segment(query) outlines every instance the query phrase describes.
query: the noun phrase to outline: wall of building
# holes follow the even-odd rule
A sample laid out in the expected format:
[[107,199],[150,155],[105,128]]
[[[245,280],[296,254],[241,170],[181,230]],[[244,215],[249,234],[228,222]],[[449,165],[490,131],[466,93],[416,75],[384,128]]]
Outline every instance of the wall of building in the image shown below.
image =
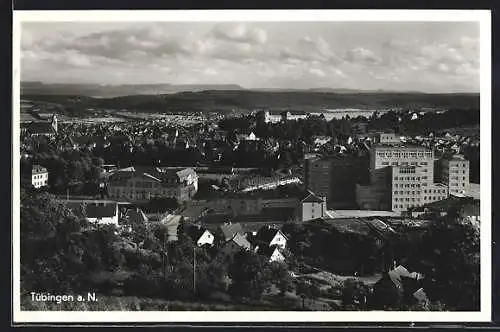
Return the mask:
[[355,185],[358,179],[362,176],[361,172],[366,172],[367,165],[365,159],[359,158],[336,157],[331,156],[322,158],[312,158],[304,160],[304,183],[307,189],[322,197],[326,197],[327,207],[331,209],[340,208],[353,208],[356,204],[356,190]]
[[49,173],[47,172],[40,172],[42,173],[32,174],[32,185],[36,188],[40,188],[48,185],[48,179]]
[[325,216],[326,207],[326,203],[313,203],[305,202],[301,204],[301,216],[302,221],[306,221],[319,218]]
[[190,199],[196,192],[197,186],[192,183],[189,185],[172,181],[170,183],[166,184],[144,176],[139,176],[128,179],[126,183],[118,182],[110,182],[108,185],[108,193],[110,197],[127,199],[137,201],[145,201],[155,197],[168,197],[177,199],[179,201],[184,201]]
[[449,194],[464,194],[469,191],[470,181],[469,183],[470,163],[467,159],[444,159],[442,162],[442,183],[448,187]]

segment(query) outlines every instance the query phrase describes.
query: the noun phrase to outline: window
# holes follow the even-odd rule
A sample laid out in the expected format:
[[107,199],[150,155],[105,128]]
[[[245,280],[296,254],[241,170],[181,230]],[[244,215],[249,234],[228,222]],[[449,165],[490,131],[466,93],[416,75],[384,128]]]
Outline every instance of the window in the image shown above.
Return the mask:
[[394,194],[398,194],[398,191],[394,191]]
[[395,175],[394,180],[398,180],[398,177],[396,176]]

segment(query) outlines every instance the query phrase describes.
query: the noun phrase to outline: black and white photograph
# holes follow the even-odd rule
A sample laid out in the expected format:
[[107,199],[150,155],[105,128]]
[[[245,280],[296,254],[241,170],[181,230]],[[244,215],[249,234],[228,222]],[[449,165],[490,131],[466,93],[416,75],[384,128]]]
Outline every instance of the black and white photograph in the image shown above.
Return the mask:
[[14,12],[13,204],[14,298],[15,319],[34,322],[113,321],[426,321],[489,321],[491,313],[491,130],[490,16],[488,11],[224,11],[101,12]]

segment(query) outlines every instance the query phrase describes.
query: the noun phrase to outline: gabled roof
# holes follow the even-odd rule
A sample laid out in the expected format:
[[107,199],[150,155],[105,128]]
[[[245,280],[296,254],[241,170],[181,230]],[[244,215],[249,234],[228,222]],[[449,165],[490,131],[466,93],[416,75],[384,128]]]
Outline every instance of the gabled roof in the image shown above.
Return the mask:
[[47,171],[47,169],[46,168],[39,165],[33,165],[32,168],[32,173],[33,175],[37,174],[46,173]]
[[279,250],[280,249],[276,246],[270,246],[272,247],[266,246],[260,246],[257,251],[257,254],[268,257],[270,258],[276,250],[281,253]]
[[196,175],[195,171],[191,168],[186,168],[181,170],[180,170],[176,172],[177,175],[181,181],[182,181],[188,177],[190,175]]
[[235,238],[233,237],[237,234],[243,234],[245,233],[240,223],[231,224],[233,223],[229,224],[225,224],[220,226],[220,228],[223,233],[225,238],[228,239]]
[[279,231],[286,239],[286,236],[278,229],[266,226],[259,229],[255,238],[256,242],[263,242],[269,244]]
[[205,228],[197,226],[198,225],[192,225],[187,229],[187,233],[192,239],[196,241],[207,231]]
[[411,293],[415,292],[417,285],[417,280],[421,279],[419,274],[415,272],[410,273],[406,268],[401,265],[399,265],[394,269],[388,272],[389,277],[394,284],[398,290],[403,291],[407,291],[405,292],[411,291]]
[[301,201],[303,203],[322,203],[325,201],[311,191],[308,191],[303,197]]
[[113,217],[117,215],[117,204],[115,203],[107,203],[103,205],[96,205],[94,204],[86,205],[85,210],[85,214],[87,218],[106,218]]
[[130,223],[144,223],[148,221],[148,219],[141,209],[131,209],[126,212],[125,217]]
[[51,122],[34,122],[30,123],[27,129],[28,129],[29,133],[34,134],[55,134],[55,130],[52,126]]
[[238,233],[230,240],[235,243],[240,247],[247,249],[251,249],[251,245],[246,238],[242,235]]

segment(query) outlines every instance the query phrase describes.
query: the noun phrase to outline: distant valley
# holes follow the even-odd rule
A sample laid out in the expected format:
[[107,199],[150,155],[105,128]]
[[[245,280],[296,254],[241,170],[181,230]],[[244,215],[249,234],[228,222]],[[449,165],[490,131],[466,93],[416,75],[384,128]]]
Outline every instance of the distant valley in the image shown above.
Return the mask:
[[317,111],[323,109],[341,109],[345,108],[368,109],[406,108],[415,109],[424,107],[435,108],[479,109],[479,93],[433,94],[414,92],[368,91],[342,89],[333,89],[327,88],[303,90],[277,89],[261,89],[249,90],[237,85],[171,85],[167,84],[129,85],[60,84],[45,84],[38,82],[21,82],[21,99],[60,104],[66,107],[89,108],[124,109],[151,112],[168,112],[191,111],[197,112],[216,111],[236,111],[245,112],[260,108]]

